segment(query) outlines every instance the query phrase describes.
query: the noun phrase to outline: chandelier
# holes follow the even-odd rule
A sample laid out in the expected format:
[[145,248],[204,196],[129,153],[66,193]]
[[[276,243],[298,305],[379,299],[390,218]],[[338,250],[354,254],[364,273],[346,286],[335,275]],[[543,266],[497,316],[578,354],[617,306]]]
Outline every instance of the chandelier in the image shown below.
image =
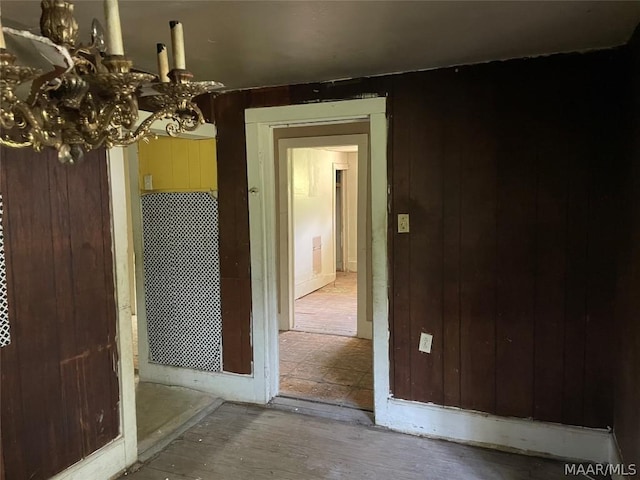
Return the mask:
[[[81,159],[84,152],[104,147],[127,146],[151,135],[152,124],[159,120],[169,120],[166,130],[171,137],[195,129],[205,121],[202,112],[193,100],[195,96],[220,89],[224,85],[213,81],[195,82],[191,73],[186,70],[183,28],[179,21],[170,22],[174,67],[170,71],[166,47],[162,43],[157,46],[158,75],[136,71],[124,52],[117,0],[104,0],[106,23],[106,43],[100,22],[94,20],[91,30],[91,42],[87,45],[77,44],[78,25],[74,17],[74,4],[67,0],[41,0],[40,35],[0,26],[0,144],[12,148],[30,147],[37,151],[47,147],[56,148],[60,162],[73,163]],[[49,71],[22,63],[6,47],[3,31],[9,37],[37,51],[52,67]],[[145,118],[140,118],[139,101],[152,113]]]

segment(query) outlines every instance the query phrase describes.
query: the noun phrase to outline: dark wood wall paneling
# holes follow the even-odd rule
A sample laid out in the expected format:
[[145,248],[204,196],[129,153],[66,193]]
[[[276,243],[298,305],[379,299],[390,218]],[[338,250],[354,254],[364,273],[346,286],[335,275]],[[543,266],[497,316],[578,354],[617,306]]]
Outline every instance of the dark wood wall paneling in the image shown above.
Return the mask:
[[111,244],[109,198],[105,151],[89,154],[83,163],[72,167],[61,165],[52,150],[38,155],[30,150],[1,149],[0,183],[5,205],[4,228],[12,343],[1,350],[2,438],[7,479],[47,479],[116,438],[119,428],[115,298]]
[[630,121],[628,150],[629,168],[625,170],[627,182],[625,184],[625,219],[620,256],[616,303],[617,323],[616,349],[618,353],[615,374],[616,383],[614,431],[625,463],[640,465],[640,366],[640,276],[640,27],[638,27],[629,45],[629,105]]
[[[589,56],[573,55],[537,60],[522,60],[397,77],[394,99],[393,212],[408,211],[415,226],[409,236],[394,235],[394,312],[395,396],[408,399],[455,406],[503,415],[602,427],[611,425],[612,398],[611,359],[612,289],[616,279],[615,250],[619,176],[622,97],[617,86],[622,74],[620,52],[606,52]],[[436,335],[431,356],[416,352],[421,330]]]
[[247,171],[245,147],[246,142],[244,114],[244,109],[251,106],[256,107],[288,104],[288,89],[276,88],[265,91],[259,90],[244,92],[237,92],[217,97],[213,105],[211,116],[215,119],[218,128],[217,141],[217,153],[219,184],[219,201],[221,290],[223,327],[223,369],[228,372],[250,374],[252,370],[252,356],[250,339],[251,292],[249,234],[249,218],[247,200]]
[[225,371],[247,374],[251,373],[251,365],[252,359],[250,337],[251,294],[250,271],[249,228],[247,198],[247,173],[246,164],[244,111],[248,95],[245,91],[217,97],[214,104],[215,116],[218,130],[217,141],[217,150],[219,189],[219,233],[222,311],[223,357],[223,367]]
[[[392,385],[394,397],[478,410],[491,413],[597,427],[611,426],[612,399],[611,336],[613,286],[615,282],[615,239],[619,152],[622,99],[617,86],[622,74],[620,50],[583,55],[565,55],[323,84],[300,85],[225,94],[215,99],[218,130],[220,181],[234,198],[226,208],[221,201],[221,230],[235,231],[227,259],[249,268],[248,232],[223,221],[223,210],[247,224],[246,178],[243,110],[250,107],[354,98],[367,94],[387,95],[390,114],[389,156],[392,214],[390,221],[390,302]],[[231,314],[233,332],[249,328],[248,289],[232,297],[239,308]],[[393,233],[397,213],[411,214],[411,234]],[[421,331],[435,335],[431,355],[421,354],[417,348]],[[250,358],[243,355],[242,368],[250,368]]]

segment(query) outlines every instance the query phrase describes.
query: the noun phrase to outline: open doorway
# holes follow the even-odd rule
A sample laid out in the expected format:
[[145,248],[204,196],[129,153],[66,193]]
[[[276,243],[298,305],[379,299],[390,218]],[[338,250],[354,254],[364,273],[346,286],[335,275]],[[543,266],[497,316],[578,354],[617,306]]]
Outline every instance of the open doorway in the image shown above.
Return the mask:
[[[368,156],[368,134],[281,139],[278,143],[278,156],[280,216],[281,314],[279,339],[280,395],[290,397],[323,402],[367,410],[373,410],[373,393],[371,319],[367,314],[368,294],[368,277],[366,257],[367,229],[366,221],[367,203],[366,181]],[[364,188],[358,191],[362,175]]]

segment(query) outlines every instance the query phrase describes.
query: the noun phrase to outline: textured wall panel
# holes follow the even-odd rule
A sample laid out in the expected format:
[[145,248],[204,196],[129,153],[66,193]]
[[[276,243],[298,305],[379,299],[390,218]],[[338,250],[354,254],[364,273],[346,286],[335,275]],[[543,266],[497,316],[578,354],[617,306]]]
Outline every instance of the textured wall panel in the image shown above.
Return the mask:
[[2,195],[0,195],[0,347],[7,346],[10,342],[10,334],[8,312],[8,307],[5,264],[4,249],[4,240],[2,223],[3,215],[3,206]]
[[218,239],[218,215],[217,200],[205,192],[161,193],[144,195],[142,199],[144,247],[145,296],[151,362],[206,371],[221,371],[221,328],[220,277]]

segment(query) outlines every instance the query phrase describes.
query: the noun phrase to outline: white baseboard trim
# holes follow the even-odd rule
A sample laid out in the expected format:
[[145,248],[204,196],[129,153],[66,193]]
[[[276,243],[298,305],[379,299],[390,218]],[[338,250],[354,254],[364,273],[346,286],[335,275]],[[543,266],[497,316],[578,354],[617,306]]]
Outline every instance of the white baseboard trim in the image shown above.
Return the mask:
[[298,299],[321,288],[330,283],[335,282],[337,273],[333,272],[328,274],[322,274],[307,280],[303,281],[294,285],[294,298]]
[[[609,463],[612,465],[623,465],[623,459],[614,431],[611,435],[610,456]],[[612,480],[624,480],[625,477],[621,475],[616,473],[612,473],[611,476]]]
[[103,480],[118,478],[124,470],[136,461],[126,464],[126,448],[124,439],[120,437],[118,438],[62,472],[54,476],[51,480],[77,480],[98,479]]
[[140,381],[187,388],[205,392],[229,401],[265,404],[264,392],[259,390],[265,388],[260,383],[255,381],[252,375],[245,375],[230,373],[212,373],[150,363],[140,363]]
[[523,419],[503,417],[455,408],[389,398],[382,408],[376,405],[376,423],[397,431],[498,449],[571,460],[607,463],[612,460],[612,434],[606,430],[571,426]]

